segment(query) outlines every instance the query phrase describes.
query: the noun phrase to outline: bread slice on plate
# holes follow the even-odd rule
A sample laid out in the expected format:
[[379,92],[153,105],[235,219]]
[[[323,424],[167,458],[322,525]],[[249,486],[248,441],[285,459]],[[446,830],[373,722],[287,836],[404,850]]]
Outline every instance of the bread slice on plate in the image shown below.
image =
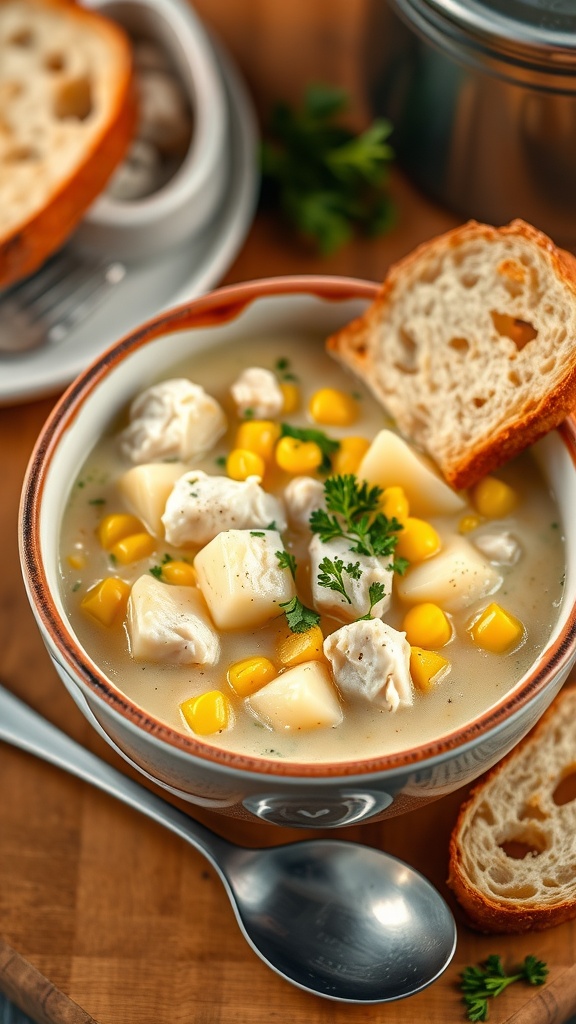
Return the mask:
[[576,916],[576,689],[574,685],[564,689],[528,736],[477,784],[462,807],[450,841],[448,882],[466,913],[470,924],[478,930],[489,933],[518,933],[551,927]]
[[130,40],[119,26],[97,13],[62,0],[0,0],[0,289],[35,270],[67,238],[122,159],[135,129],[136,113]]
[[556,247],[548,237],[519,219],[500,229],[472,221],[424,244],[391,268],[375,301],[364,315],[328,340],[329,351],[366,381],[396,423],[399,431],[430,455],[451,485],[460,489],[471,485],[560,423],[576,404],[576,257]]

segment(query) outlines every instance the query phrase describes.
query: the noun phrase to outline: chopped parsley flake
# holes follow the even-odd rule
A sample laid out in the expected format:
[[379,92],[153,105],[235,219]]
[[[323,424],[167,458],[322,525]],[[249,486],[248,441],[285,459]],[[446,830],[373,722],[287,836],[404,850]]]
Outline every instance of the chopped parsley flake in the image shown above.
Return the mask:
[[306,632],[314,626],[318,624],[320,617],[319,613],[303,605],[299,598],[296,596],[289,601],[279,604],[284,611],[290,630],[295,633],[302,633]]

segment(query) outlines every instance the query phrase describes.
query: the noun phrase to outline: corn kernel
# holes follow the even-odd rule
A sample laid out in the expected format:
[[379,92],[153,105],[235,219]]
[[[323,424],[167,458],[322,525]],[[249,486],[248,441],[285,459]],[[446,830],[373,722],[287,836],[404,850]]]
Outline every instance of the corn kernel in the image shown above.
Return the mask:
[[413,683],[419,689],[425,691],[429,690],[442,678],[449,666],[449,661],[433,651],[429,651],[415,646],[411,648],[410,661],[410,671]]
[[104,626],[111,627],[118,620],[124,616],[130,592],[130,586],[124,581],[116,577],[107,577],[90,589],[81,600],[81,609]]
[[66,560],[71,568],[76,569],[81,569],[85,567],[86,563],[86,556],[82,553],[76,553],[68,555]]
[[276,461],[280,468],[290,473],[297,474],[311,473],[318,469],[323,460],[322,450],[314,441],[303,441],[287,436],[281,438],[276,445],[275,453]]
[[470,627],[470,633],[475,643],[482,648],[493,653],[503,653],[518,645],[524,634],[524,627],[521,621],[496,603],[492,601]]
[[285,414],[294,412],[298,409],[300,402],[300,389],[294,382],[281,382],[279,386],[284,397],[284,401],[282,411]]
[[341,439],[339,448],[332,457],[332,472],[336,475],[351,474],[355,475],[366,452],[370,446],[370,442],[365,438],[357,436],[349,436]]
[[495,519],[507,516],[513,509],[517,503],[517,495],[513,488],[506,483],[492,476],[486,476],[476,484],[472,491],[472,498],[475,506],[480,515],[490,519]]
[[270,461],[273,457],[275,445],[280,433],[280,428],[278,424],[269,420],[246,420],[239,425],[235,441],[235,448],[249,451],[255,453],[265,461]]
[[172,560],[162,565],[162,579],[171,584],[183,586],[195,586],[197,582],[196,572],[193,566],[189,563],[179,560]]
[[242,697],[247,697],[258,690],[277,676],[277,670],[273,663],[267,658],[262,656],[255,656],[230,665],[227,675],[228,681],[237,694]]
[[111,548],[110,553],[116,561],[122,564],[129,564],[140,560],[149,556],[154,552],[156,543],[154,538],[146,532],[143,531],[138,533],[134,533],[121,539]]
[[402,523],[407,520],[409,516],[409,503],[403,488],[399,486],[390,486],[385,488],[381,497],[380,502],[381,509],[384,515],[389,519],[394,518]]
[[472,513],[462,516],[458,526],[458,532],[463,535],[471,532],[477,528],[483,521],[483,517]]
[[226,466],[228,475],[233,479],[239,481],[244,481],[250,476],[255,475],[262,477],[265,471],[265,466],[264,459],[256,453],[247,449],[236,448],[231,451],[227,457]]
[[133,515],[121,513],[107,515],[102,519],[97,529],[97,533],[101,546],[106,550],[111,550],[117,542],[132,534],[136,534],[141,532],[143,528],[142,523]]
[[408,559],[412,563],[420,562],[430,557],[440,550],[441,542],[438,534],[432,525],[424,520],[409,516],[403,524],[403,528],[398,534],[398,542],[395,553],[400,557]]
[[443,646],[451,639],[452,631],[448,618],[439,606],[430,602],[425,602],[412,607],[405,617],[403,626],[408,642],[414,646],[436,649]]
[[309,409],[310,415],[317,423],[336,426],[346,426],[354,423],[358,416],[358,405],[354,398],[345,392],[331,388],[323,388],[316,392],[310,400]]
[[209,735],[227,728],[232,716],[230,700],[221,691],[213,690],[181,703],[180,707],[187,723],[194,732],[200,735]]
[[294,666],[309,661],[324,661],[323,644],[324,638],[320,627],[316,625],[302,633],[291,633],[280,641],[277,648],[278,658],[284,666]]

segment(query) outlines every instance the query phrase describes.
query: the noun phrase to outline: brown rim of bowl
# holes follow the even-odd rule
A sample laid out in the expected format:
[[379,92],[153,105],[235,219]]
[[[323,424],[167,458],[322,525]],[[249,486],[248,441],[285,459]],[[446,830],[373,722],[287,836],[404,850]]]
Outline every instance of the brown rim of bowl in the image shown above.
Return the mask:
[[[486,735],[524,707],[545,688],[553,676],[576,657],[576,605],[573,605],[562,633],[546,653],[545,659],[530,672],[521,688],[506,696],[473,722],[434,741],[393,754],[370,759],[328,763],[307,763],[258,758],[218,748],[168,726],[133,703],[105,677],[91,661],[61,618],[50,593],[41,555],[39,509],[50,458],[84,402],[109,371],[133,351],[162,335],[193,327],[207,327],[235,319],[244,309],[259,298],[295,294],[306,294],[334,302],[356,299],[374,300],[378,289],[377,284],[356,279],[315,276],[274,278],[228,286],[161,314],[130,333],[106,351],[73,382],[54,407],[38,438],[27,468],[20,505],[19,530],[21,560],[35,611],[57,650],[63,667],[80,677],[87,688],[134,726],[172,747],[229,770],[312,779],[343,777],[402,770],[445,755]],[[559,429],[559,433],[576,467],[576,421],[571,416]]]

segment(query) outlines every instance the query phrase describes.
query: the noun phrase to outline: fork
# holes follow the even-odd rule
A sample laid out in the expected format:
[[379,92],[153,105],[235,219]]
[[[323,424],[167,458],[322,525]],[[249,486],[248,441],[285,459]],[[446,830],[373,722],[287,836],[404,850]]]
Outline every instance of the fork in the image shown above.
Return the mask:
[[122,281],[126,273],[125,265],[116,260],[91,259],[80,255],[69,247],[65,247],[49,259],[37,272],[0,293],[0,354],[20,354],[48,344],[57,344],[65,340],[72,330],[98,307],[113,287]]

